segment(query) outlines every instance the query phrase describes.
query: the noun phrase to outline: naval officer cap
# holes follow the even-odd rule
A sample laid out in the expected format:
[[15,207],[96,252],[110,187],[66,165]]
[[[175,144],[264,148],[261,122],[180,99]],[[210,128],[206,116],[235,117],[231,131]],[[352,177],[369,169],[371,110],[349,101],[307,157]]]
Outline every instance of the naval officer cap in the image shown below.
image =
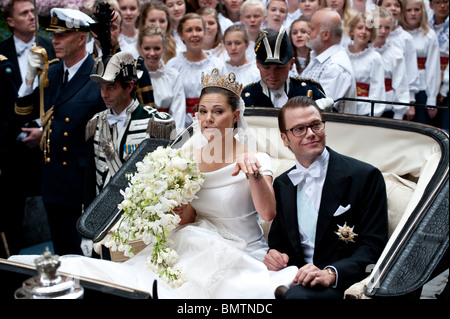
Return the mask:
[[46,30],[50,32],[60,33],[77,31],[86,32],[90,32],[90,24],[96,23],[93,19],[86,14],[78,10],[66,8],[52,8],[50,12],[50,23]]
[[293,49],[287,33],[284,27],[281,27],[280,31],[278,32],[272,29],[265,29],[261,31],[257,38],[255,42],[255,48],[256,58],[259,63],[264,65],[269,64],[278,64],[283,65],[290,61],[293,57]]
[[94,72],[96,73],[90,75],[91,80],[98,83],[108,83],[125,81],[129,81],[131,80],[136,81],[141,75],[138,73],[133,55],[129,52],[125,51],[121,51],[112,56],[108,61],[105,68],[101,59],[97,57],[94,67]]

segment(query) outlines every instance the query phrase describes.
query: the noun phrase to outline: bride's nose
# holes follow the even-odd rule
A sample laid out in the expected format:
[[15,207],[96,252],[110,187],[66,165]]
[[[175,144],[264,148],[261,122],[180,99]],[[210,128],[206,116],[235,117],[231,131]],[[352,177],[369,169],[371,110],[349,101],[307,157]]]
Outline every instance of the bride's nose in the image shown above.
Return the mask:
[[213,122],[213,116],[212,112],[207,112],[206,117],[206,121],[209,122]]

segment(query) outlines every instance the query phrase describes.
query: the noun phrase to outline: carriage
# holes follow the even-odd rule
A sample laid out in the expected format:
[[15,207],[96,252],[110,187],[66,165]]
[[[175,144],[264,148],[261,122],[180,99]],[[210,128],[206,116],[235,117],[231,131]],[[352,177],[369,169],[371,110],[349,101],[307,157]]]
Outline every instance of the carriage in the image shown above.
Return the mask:
[[[367,267],[367,277],[362,281],[351,286],[345,293],[345,299],[420,297],[421,288],[436,275],[448,268],[449,220],[449,137],[446,132],[431,126],[406,121],[324,112],[327,135],[327,145],[338,152],[371,164],[381,171],[386,182],[389,220],[389,240],[377,263]],[[171,141],[167,140],[149,139],[145,140],[138,149],[94,201],[79,221],[80,229],[86,237],[99,241],[122,214],[116,208],[121,199],[120,190],[128,184],[124,174],[135,172],[135,163],[160,145],[169,145],[175,148],[187,147],[194,130],[190,127]],[[282,143],[278,129],[277,118],[279,109],[260,107],[248,107],[245,112],[245,117],[255,138],[257,150],[270,154],[275,177],[294,165],[294,156]],[[103,295],[131,298],[146,298],[157,297],[156,286],[152,293],[139,291],[86,278],[80,278],[80,285],[84,286],[87,292],[86,296]],[[0,274],[2,282],[11,283],[2,285],[2,295],[6,298],[11,298],[14,291],[26,277],[34,274],[33,267],[8,260],[0,259]],[[270,228],[270,222],[261,222],[266,237]]]

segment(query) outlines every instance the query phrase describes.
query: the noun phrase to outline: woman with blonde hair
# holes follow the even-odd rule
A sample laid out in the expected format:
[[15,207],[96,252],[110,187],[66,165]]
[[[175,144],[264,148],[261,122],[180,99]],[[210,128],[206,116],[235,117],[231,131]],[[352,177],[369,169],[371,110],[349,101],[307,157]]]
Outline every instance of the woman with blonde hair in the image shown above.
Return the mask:
[[187,10],[187,4],[186,0],[164,0],[164,3],[169,11],[172,28],[172,34],[176,41],[176,45],[177,53],[185,50],[185,45],[181,40],[179,36],[177,31],[179,20],[186,14]]
[[[403,53],[399,48],[395,46],[388,40],[390,33],[394,26],[394,20],[391,13],[384,8],[380,7],[378,10],[379,25],[376,39],[373,44],[374,48],[381,55],[383,62],[385,78],[386,101],[405,103],[409,103],[409,92],[406,65],[404,59]],[[408,111],[410,107],[401,105],[390,104],[386,104],[384,114],[383,112],[382,117],[398,119],[401,120]]]
[[151,24],[154,24],[158,26],[165,32],[166,38],[166,44],[165,53],[163,59],[165,63],[166,63],[177,54],[176,41],[172,34],[172,27],[169,10],[167,8],[163,3],[157,0],[151,2],[144,5],[141,10],[141,16],[139,24],[139,29],[143,28]]
[[119,40],[122,48],[125,45],[135,46],[138,34],[138,28],[137,30],[138,21],[140,14],[140,0],[118,0],[119,9],[122,14],[122,28],[121,32],[119,36]]
[[208,54],[212,54],[218,57],[220,57],[226,53],[222,40],[223,40],[223,33],[220,26],[218,18],[218,14],[216,10],[212,8],[208,7],[202,7],[196,12],[201,16],[205,23],[206,31],[203,43],[203,48]]
[[[377,34],[376,27],[370,26],[370,22],[365,14],[358,12],[348,22],[348,35],[354,43],[345,48],[352,64],[357,88],[357,98],[361,99],[386,100],[385,90],[383,62],[381,56],[370,44],[376,39]],[[381,116],[385,108],[384,104],[375,104],[374,112],[371,115],[371,104],[367,102],[357,102],[357,114],[364,115]]]
[[164,32],[157,26],[153,24],[139,30],[138,41],[138,49],[139,53],[144,59],[145,66],[149,72],[152,82],[155,104],[158,111],[167,112],[172,115],[175,121],[177,132],[180,133],[184,129],[185,121],[185,97],[184,90],[179,72],[173,68],[168,67],[164,62],[162,58],[166,47],[166,37]]
[[249,46],[246,53],[247,60],[255,60],[255,54],[254,50],[255,42],[261,30],[261,28],[267,14],[267,10],[266,7],[261,0],[247,0],[241,5],[240,12],[240,21],[246,28],[248,33],[249,41]]
[[[436,105],[437,96],[439,92],[440,80],[440,66],[439,43],[435,32],[430,28],[425,5],[423,0],[406,0],[403,2],[405,7],[400,19],[400,23],[405,30],[414,37],[414,44],[417,56],[417,64],[419,75],[419,91],[415,96],[417,104]],[[416,107],[414,120],[426,124],[432,124],[432,119],[437,115],[437,109],[427,109]]]
[[269,0],[267,3],[267,13],[264,28],[269,28],[274,30],[278,32],[285,23],[287,17],[288,11],[287,3],[283,0]]
[[229,57],[225,64],[227,74],[228,73],[233,72],[240,81],[243,86],[250,84],[259,80],[260,78],[260,73],[256,66],[256,60],[249,61],[246,57],[246,51],[249,45],[248,34],[245,25],[239,24],[228,27],[224,34],[224,45]]
[[[414,44],[414,40],[410,33],[406,32],[399,23],[400,18],[404,9],[403,4],[401,0],[380,0],[377,5],[386,9],[392,14],[394,21],[394,25],[388,39],[391,44],[399,48],[403,53],[405,62],[411,103],[415,103],[415,95],[419,90],[419,79],[417,61],[417,55]],[[406,120],[412,120],[415,114],[415,108],[412,106],[406,115]]]

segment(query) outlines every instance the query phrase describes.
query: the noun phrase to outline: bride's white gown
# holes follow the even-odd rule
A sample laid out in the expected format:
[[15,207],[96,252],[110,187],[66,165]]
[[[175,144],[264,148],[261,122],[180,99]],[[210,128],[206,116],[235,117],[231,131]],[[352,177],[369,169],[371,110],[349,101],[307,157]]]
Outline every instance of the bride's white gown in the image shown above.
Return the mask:
[[[290,285],[297,271],[297,267],[289,267],[281,271],[275,272],[268,271],[263,261],[268,249],[251,197],[249,185],[244,173],[240,172],[237,176],[231,176],[236,164],[231,164],[216,171],[204,173],[205,181],[198,194],[198,198],[191,203],[196,210],[197,216],[195,223],[179,227],[171,233],[172,246],[180,256],[177,265],[182,267],[187,280],[180,288],[172,288],[146,267],[146,260],[151,250],[150,246],[123,264],[77,256],[61,256],[61,271],[99,279],[145,291],[151,292],[153,281],[158,279],[158,293],[160,298],[274,298],[274,289],[281,284]],[[256,156],[261,165],[263,174],[271,174],[269,155],[257,152]]]

